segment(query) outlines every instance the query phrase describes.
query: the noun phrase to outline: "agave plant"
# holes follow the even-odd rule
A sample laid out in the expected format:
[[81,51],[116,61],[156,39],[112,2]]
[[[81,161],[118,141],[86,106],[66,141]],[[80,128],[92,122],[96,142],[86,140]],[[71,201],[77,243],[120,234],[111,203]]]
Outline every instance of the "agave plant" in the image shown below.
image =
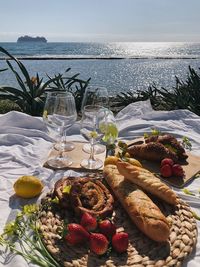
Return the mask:
[[64,74],[59,74],[54,76],[56,77],[53,78],[49,76],[48,77],[49,79],[53,81],[49,86],[49,89],[54,90],[56,90],[57,88],[61,88],[59,89],[72,93],[75,99],[77,112],[80,112],[82,99],[86,89],[91,79],[91,78],[85,81],[77,77],[80,75],[79,73],[72,76],[73,77],[65,76],[67,72],[68,72],[72,69],[70,68],[68,68],[65,72]]
[[[193,68],[189,66],[189,72],[186,81],[183,81],[176,77],[176,86],[171,89],[171,90],[163,88],[159,89],[154,86],[154,90],[156,91],[157,96],[159,96],[159,100],[162,105],[162,108],[166,110],[183,109],[187,109],[197,114],[198,115],[200,115],[200,77],[197,73]],[[158,98],[157,101],[158,103]]]
[[[65,77],[64,74],[59,74],[52,78],[47,75],[49,79],[45,82],[39,77],[38,72],[35,77],[31,77],[23,63],[12,55],[2,47],[0,47],[0,51],[9,57],[6,61],[7,65],[14,75],[17,81],[19,88],[8,86],[0,86],[0,100],[9,100],[13,102],[19,106],[22,112],[35,116],[40,116],[42,113],[44,105],[44,101],[46,96],[45,92],[51,91],[66,90],[70,91],[74,94],[76,101],[77,107],[81,107],[80,106],[81,99],[90,79],[86,81],[77,78],[78,74],[74,75],[71,77]],[[12,59],[17,65],[19,71],[18,73],[11,63]],[[65,72],[66,74],[70,69],[69,67]],[[3,71],[7,69],[1,70]]]
[[[45,91],[48,87],[48,86],[53,80],[49,80],[43,83],[43,78],[40,79],[38,74],[36,74],[36,77],[30,77],[28,72],[23,63],[13,56],[7,51],[2,47],[0,47],[0,52],[6,54],[10,59],[6,59],[6,63],[15,76],[16,79],[19,86],[19,88],[8,86],[0,86],[0,100],[9,100],[13,102],[19,106],[22,111],[26,113],[35,116],[39,116],[42,112],[44,101],[45,95]],[[21,73],[21,76],[14,68],[10,61],[11,60],[15,61]]]
[[112,103],[113,103],[111,107],[114,108],[116,108],[117,106],[118,110],[119,110],[123,108],[132,103],[139,101],[144,101],[148,99],[150,99],[152,103],[154,106],[158,106],[159,103],[157,103],[157,92],[155,88],[153,87],[149,87],[146,91],[142,91],[138,90],[135,92],[130,91],[126,92],[121,92],[113,99]]

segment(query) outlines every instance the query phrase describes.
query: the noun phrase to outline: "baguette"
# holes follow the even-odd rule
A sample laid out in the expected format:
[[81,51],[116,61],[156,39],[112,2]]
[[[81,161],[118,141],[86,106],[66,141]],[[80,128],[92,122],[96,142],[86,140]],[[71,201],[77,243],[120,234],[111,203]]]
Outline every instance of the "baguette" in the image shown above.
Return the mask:
[[144,192],[137,186],[127,180],[125,180],[123,176],[119,174],[116,166],[112,165],[108,165],[104,167],[105,179],[124,208],[135,225],[145,234],[150,238],[155,241],[159,242],[163,242],[167,241],[170,233],[170,229],[169,224],[166,218],[160,210]]
[[118,161],[117,163],[117,167],[120,174],[121,174],[127,179],[131,182],[139,186],[146,191],[156,196],[161,199],[170,204],[175,205],[177,204],[177,197],[174,191],[170,189],[171,188],[164,183],[152,173],[149,171],[143,168],[136,166],[130,164],[126,162]]

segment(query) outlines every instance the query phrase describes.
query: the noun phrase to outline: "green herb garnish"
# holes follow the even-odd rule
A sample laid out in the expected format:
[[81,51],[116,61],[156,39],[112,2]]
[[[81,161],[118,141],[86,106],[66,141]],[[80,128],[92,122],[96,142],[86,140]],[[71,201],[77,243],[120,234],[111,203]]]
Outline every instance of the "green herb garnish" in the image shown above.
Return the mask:
[[62,191],[63,193],[68,194],[69,194],[72,186],[70,185],[68,185],[64,187]]
[[195,213],[197,212],[192,211],[193,217],[198,220],[200,220],[200,216]]
[[195,194],[190,191],[186,188],[182,189],[183,192],[188,195],[195,196]]
[[191,150],[192,149],[192,145],[189,139],[187,138],[189,137],[183,136],[182,139],[182,144],[184,148]]

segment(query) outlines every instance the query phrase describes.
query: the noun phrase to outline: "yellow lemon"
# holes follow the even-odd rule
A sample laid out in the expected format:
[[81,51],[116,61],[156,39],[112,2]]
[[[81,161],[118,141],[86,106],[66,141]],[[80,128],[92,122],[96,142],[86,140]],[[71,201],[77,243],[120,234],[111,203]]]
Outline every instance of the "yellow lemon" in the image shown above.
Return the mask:
[[142,164],[137,160],[133,158],[128,158],[127,160],[130,164],[140,167],[142,167]]
[[116,165],[116,164],[119,159],[117,156],[109,156],[105,159],[104,164],[104,166],[109,165]]
[[32,198],[40,194],[43,188],[43,184],[42,183],[37,177],[33,176],[22,176],[17,179],[17,180],[14,184],[14,188],[16,195],[17,195],[24,198]]

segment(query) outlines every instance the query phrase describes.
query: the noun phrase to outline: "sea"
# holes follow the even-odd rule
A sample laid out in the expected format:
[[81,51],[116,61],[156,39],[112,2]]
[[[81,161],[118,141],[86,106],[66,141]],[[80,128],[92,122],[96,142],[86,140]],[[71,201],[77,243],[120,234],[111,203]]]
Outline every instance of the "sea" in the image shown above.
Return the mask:
[[[25,43],[9,42],[0,44],[0,45],[10,53],[21,60],[29,72],[31,76],[35,76],[37,72],[46,81],[48,76],[52,77],[56,74],[60,73],[64,73],[66,69],[71,68],[70,72],[68,76],[79,73],[79,78],[85,80],[91,78],[90,84],[107,87],[110,95],[115,95],[121,92],[129,91],[134,92],[141,90],[147,90],[150,85],[154,84],[159,88],[163,87],[169,90],[173,90],[175,83],[175,76],[184,81],[186,80],[189,72],[189,65],[199,73],[200,63],[200,43],[166,42],[124,42],[102,43],[89,42],[87,43],[69,42],[63,43],[56,42],[40,43],[32,42]],[[0,85],[6,85],[18,87],[14,74],[9,70],[0,73]],[[6,57],[3,53],[0,53],[0,69],[7,68]],[[10,62],[18,72],[19,71],[13,61]]]

